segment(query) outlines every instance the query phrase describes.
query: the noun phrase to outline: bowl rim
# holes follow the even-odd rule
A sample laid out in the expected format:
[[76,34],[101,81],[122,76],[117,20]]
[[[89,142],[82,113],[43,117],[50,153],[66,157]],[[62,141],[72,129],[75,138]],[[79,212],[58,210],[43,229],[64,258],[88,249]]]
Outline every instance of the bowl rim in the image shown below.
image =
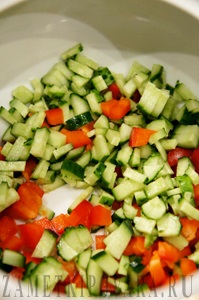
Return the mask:
[[175,6],[184,11],[190,14],[199,20],[199,0],[188,0],[190,1],[184,0],[160,0],[169,4]]
[[[188,0],[190,1],[184,0],[161,0],[159,1],[165,2],[182,10],[190,14],[199,20],[199,0]],[[0,3],[0,13],[20,3],[30,1],[32,0],[1,0]]]

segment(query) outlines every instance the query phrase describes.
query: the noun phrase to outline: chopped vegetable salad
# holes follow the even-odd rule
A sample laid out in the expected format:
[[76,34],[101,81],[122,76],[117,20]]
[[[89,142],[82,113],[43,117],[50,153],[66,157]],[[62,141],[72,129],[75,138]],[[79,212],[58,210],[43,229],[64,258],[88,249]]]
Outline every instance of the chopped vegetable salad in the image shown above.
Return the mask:
[[[25,283],[31,282],[35,287],[52,292],[60,291],[70,297],[71,290],[77,296],[124,295],[130,295],[155,289],[194,273],[198,269],[199,259],[199,100],[185,84],[178,81],[172,87],[167,81],[164,67],[155,63],[150,69],[137,61],[132,62],[127,75],[115,73],[105,66],[101,66],[83,53],[83,44],[76,44],[62,54],[60,60],[52,66],[42,78],[35,78],[30,81],[32,88],[21,85],[12,90],[12,99],[9,103],[9,108],[0,107],[0,115],[9,125],[3,134],[0,150],[0,268],[9,274],[20,279]],[[65,185],[82,190],[67,210],[58,215],[42,202],[43,195]],[[47,286],[44,277],[49,275],[49,281]]]

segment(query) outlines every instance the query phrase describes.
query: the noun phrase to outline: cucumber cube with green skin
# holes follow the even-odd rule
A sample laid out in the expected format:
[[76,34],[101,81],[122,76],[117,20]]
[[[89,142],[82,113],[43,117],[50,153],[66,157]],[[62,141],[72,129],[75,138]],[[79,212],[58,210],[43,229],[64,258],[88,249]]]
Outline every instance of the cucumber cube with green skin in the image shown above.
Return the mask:
[[156,196],[156,197],[152,199],[147,201],[147,202],[142,205],[142,210],[145,216],[151,219],[152,219],[156,220],[161,218],[166,212],[167,208],[166,205],[163,200]]
[[62,164],[61,167],[61,174],[62,178],[67,177],[73,179],[80,180],[84,178],[84,168],[79,165],[75,162],[71,160],[65,159]]
[[110,253],[114,258],[119,259],[120,259],[122,255],[132,236],[133,231],[132,228],[132,227],[129,221],[126,220],[122,222],[120,226],[116,229],[109,235],[104,239],[104,243],[106,244],[106,252]]
[[85,111],[87,112],[82,113],[71,118],[66,121],[66,128],[69,130],[75,130],[83,126],[84,125],[89,123],[93,121],[93,119],[91,113],[89,111]]
[[6,182],[2,182],[0,185],[0,205],[4,205],[6,203],[6,199],[9,187],[7,183]]
[[105,251],[100,251],[91,258],[99,265],[99,267],[109,276],[114,276],[117,271],[119,267],[119,263],[118,262],[112,255]]
[[83,45],[80,43],[79,43],[74,46],[68,49],[61,54],[61,58],[63,61],[67,61],[70,58],[78,54],[83,51]]
[[157,118],[160,115],[164,108],[170,96],[168,92],[160,89],[156,87],[156,85],[150,82],[148,82],[145,87],[144,92],[137,106],[144,115],[150,115]]
[[22,86],[19,86],[12,91],[12,96],[21,101],[22,103],[26,104],[30,102],[33,98],[33,92],[31,91],[26,87],[21,85]]
[[[67,271],[63,269],[62,264],[59,262],[53,257],[45,257],[42,261],[42,262],[36,265],[31,267],[30,273],[26,279],[27,281],[30,280],[32,281],[32,285],[33,283],[39,290],[43,291],[47,291],[51,292],[54,288],[57,283],[61,280],[62,281],[67,277],[68,273]],[[48,284],[46,284],[45,280],[45,276],[47,276],[48,280]]]
[[191,148],[197,148],[199,144],[199,126],[197,125],[179,125],[174,129],[172,137],[173,138],[177,140],[177,146],[180,147],[193,149]]
[[20,253],[16,251],[8,249],[6,249],[3,251],[2,262],[4,264],[10,265],[16,267],[22,267],[22,269],[25,265],[26,257]]
[[175,215],[171,213],[166,213],[158,220],[157,221],[158,236],[161,237],[168,237],[177,236],[180,234],[181,228],[181,223],[178,216]]
[[57,245],[58,252],[59,254],[64,260],[69,261],[77,256],[92,245],[93,241],[93,240],[89,231],[85,226],[80,225],[76,227],[67,227],[61,237]]
[[[99,296],[101,291],[101,285],[103,273],[103,271],[99,265],[98,265],[96,261],[91,258],[88,264],[87,269],[87,273],[86,271],[87,277],[87,284],[90,294],[95,296]],[[92,278],[96,279],[95,280],[94,279],[92,283]]]

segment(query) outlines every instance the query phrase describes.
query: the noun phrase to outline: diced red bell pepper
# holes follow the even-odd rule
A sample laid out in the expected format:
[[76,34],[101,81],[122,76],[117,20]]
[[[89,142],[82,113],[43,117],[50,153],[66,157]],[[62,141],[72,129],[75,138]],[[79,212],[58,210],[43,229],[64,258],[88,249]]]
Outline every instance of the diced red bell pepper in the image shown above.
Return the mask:
[[113,99],[103,102],[101,102],[101,108],[104,115],[111,119],[115,120],[119,120],[125,116],[131,109],[131,104],[129,99],[125,98],[121,98],[120,100]]
[[93,207],[91,203],[89,201],[85,200],[84,200],[78,204],[72,211],[69,217],[69,221],[71,225],[72,226],[76,226],[81,225],[79,224],[86,226],[89,230],[90,228],[90,215]]
[[17,219],[21,219],[25,220],[34,219],[38,216],[39,209],[42,203],[42,197],[38,194],[38,190],[33,189],[31,184],[27,182],[26,182],[22,184],[21,184],[17,191],[20,197],[20,199],[5,210],[5,213],[10,216]]
[[193,150],[189,149],[182,148],[180,147],[176,147],[176,148],[169,151],[167,155],[168,162],[171,167],[175,167],[173,166],[177,165],[178,159],[185,156],[187,157],[191,157]]
[[46,111],[46,116],[47,122],[48,124],[53,126],[63,124],[64,122],[64,117],[63,110],[60,108],[52,108],[54,109],[50,109]]
[[82,126],[81,129],[83,132],[87,133],[92,130],[93,130],[94,126],[93,128],[95,121],[92,121]]
[[82,277],[79,273],[79,271],[75,276],[72,281],[72,283],[74,283],[77,288],[86,288],[87,287]]
[[40,225],[42,228],[46,229],[53,230],[52,224],[51,223],[51,219],[50,221],[47,217],[43,217],[43,218],[35,220],[33,223]]
[[97,205],[92,207],[90,219],[91,226],[107,226],[111,224],[112,222],[111,214],[111,210],[101,205]]
[[10,276],[16,279],[21,280],[23,277],[25,270],[24,268],[16,267],[12,269],[9,273]]
[[149,143],[149,140],[152,134],[153,134],[157,131],[153,130],[144,128],[137,127],[133,127],[130,135],[129,144],[130,147],[138,147],[146,145]]
[[116,292],[116,287],[112,284],[108,282],[108,278],[107,276],[103,276],[102,278],[101,285],[101,291],[103,292],[107,292],[108,294],[108,292],[112,293]]
[[173,267],[174,264],[178,261],[180,256],[180,252],[177,248],[170,244],[166,242],[160,241],[158,243],[158,253],[161,260],[162,261],[166,263],[169,267]]
[[18,229],[17,226],[17,225],[14,219],[8,216],[4,215],[0,220],[0,241],[4,241],[11,236],[12,236],[16,234]]
[[189,245],[187,246],[180,251],[179,260],[184,257],[188,257],[191,253],[191,249]]
[[156,287],[161,285],[167,278],[167,275],[162,265],[161,259],[157,251],[155,251],[154,250],[153,255],[150,261],[149,266],[150,273],[153,280],[154,284]]
[[106,247],[105,243],[104,242],[105,237],[106,239],[106,235],[95,235],[95,243],[96,249],[105,249]]
[[181,259],[180,262],[180,267],[181,271],[184,276],[187,276],[195,272],[197,269],[196,263],[192,260],[186,257],[185,257]]
[[22,173],[24,177],[27,180],[25,181],[30,181],[31,176],[38,163],[37,159],[32,156],[26,161],[26,164],[25,169]]
[[144,255],[147,250],[144,245],[145,243],[145,238],[141,236],[136,236],[138,237],[132,237],[123,253],[123,254],[128,256],[133,255],[141,256]]
[[198,221],[194,219],[190,219],[186,217],[182,217],[181,216],[180,221],[182,225],[182,227],[181,232],[184,237],[189,241],[193,240],[195,238],[197,230],[198,230],[199,226],[199,221]]
[[199,173],[199,147],[195,149],[194,148],[192,155],[191,154],[191,159],[194,165],[196,172]]
[[72,282],[77,273],[78,273],[76,265],[74,261],[74,260],[69,261],[65,261],[60,257],[58,257],[58,260],[61,264],[62,262],[63,269],[67,271],[68,273],[68,275],[64,281],[64,284],[68,284]]
[[30,262],[34,262],[35,264],[39,264],[42,260],[42,258],[40,258],[32,257],[32,250],[30,249],[25,248],[27,249],[23,249],[22,253],[26,258],[26,264],[28,264]]
[[18,225],[19,230],[20,234],[20,237],[23,239],[24,247],[30,248],[30,249],[34,250],[34,249],[38,243],[44,231],[44,228],[38,224],[37,224],[33,222],[33,223],[22,224]]
[[9,237],[3,242],[0,242],[0,247],[3,249],[7,249],[15,251],[19,251],[21,250],[23,245],[23,241],[21,237],[20,239],[18,236],[13,235]]
[[50,128],[50,126],[46,120],[43,121],[45,122],[43,122],[41,127],[43,128],[44,127]]
[[136,90],[133,95],[132,98],[132,100],[136,103],[138,103],[140,101],[141,95],[138,90]]
[[44,192],[40,186],[34,182],[27,182],[25,183],[24,184],[24,185],[30,188],[35,192],[41,197],[43,197],[44,193]]
[[3,161],[5,160],[5,156],[1,154],[2,148],[4,147],[0,146],[0,160],[4,160]]
[[121,94],[122,95],[120,90],[117,84],[115,82],[113,83],[108,86],[108,90],[112,92],[112,98],[115,99],[119,100],[121,98]]
[[54,217],[51,221],[51,226],[54,231],[58,234],[62,234],[64,232],[65,228],[70,226],[71,225],[69,220],[69,216],[64,214],[59,214],[59,215]]
[[66,137],[66,143],[70,143],[72,144],[74,148],[76,148],[88,145],[92,143],[92,141],[87,135],[84,131],[80,130],[81,129],[71,131],[64,128],[62,128],[60,132],[63,133]]
[[194,199],[196,206],[199,206],[199,184],[194,186],[193,185],[194,195]]

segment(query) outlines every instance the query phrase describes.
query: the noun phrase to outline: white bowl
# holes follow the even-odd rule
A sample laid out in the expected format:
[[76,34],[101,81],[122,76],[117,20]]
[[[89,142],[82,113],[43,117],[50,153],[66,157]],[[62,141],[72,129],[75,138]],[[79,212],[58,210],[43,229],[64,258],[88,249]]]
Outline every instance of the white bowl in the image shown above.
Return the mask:
[[[0,58],[1,62],[0,83],[0,104],[6,107],[11,99],[11,90],[21,84],[27,84],[30,78],[42,76],[58,60],[61,53],[78,42],[82,42],[86,54],[105,66],[109,66],[111,70],[125,74],[135,59],[150,67],[155,63],[159,63],[165,66],[169,83],[174,84],[178,79],[186,84],[197,96],[199,93],[199,0],[169,0],[165,1],[157,0],[94,0],[41,0],[22,1],[8,0],[1,0],[0,5]],[[158,299],[162,297],[179,299],[199,293],[199,273],[177,284],[157,290],[155,295],[152,291],[150,298]],[[62,188],[44,197],[44,201],[53,209],[55,209],[57,214],[66,210],[70,202],[79,192],[66,188]],[[0,278],[0,299],[7,298],[8,294],[11,299],[32,296],[31,291],[17,282],[6,278],[2,272]],[[6,123],[0,120],[0,137],[6,127]],[[58,204],[59,199],[65,199]],[[52,299],[58,295],[51,295]],[[36,299],[46,296],[42,295]]]

